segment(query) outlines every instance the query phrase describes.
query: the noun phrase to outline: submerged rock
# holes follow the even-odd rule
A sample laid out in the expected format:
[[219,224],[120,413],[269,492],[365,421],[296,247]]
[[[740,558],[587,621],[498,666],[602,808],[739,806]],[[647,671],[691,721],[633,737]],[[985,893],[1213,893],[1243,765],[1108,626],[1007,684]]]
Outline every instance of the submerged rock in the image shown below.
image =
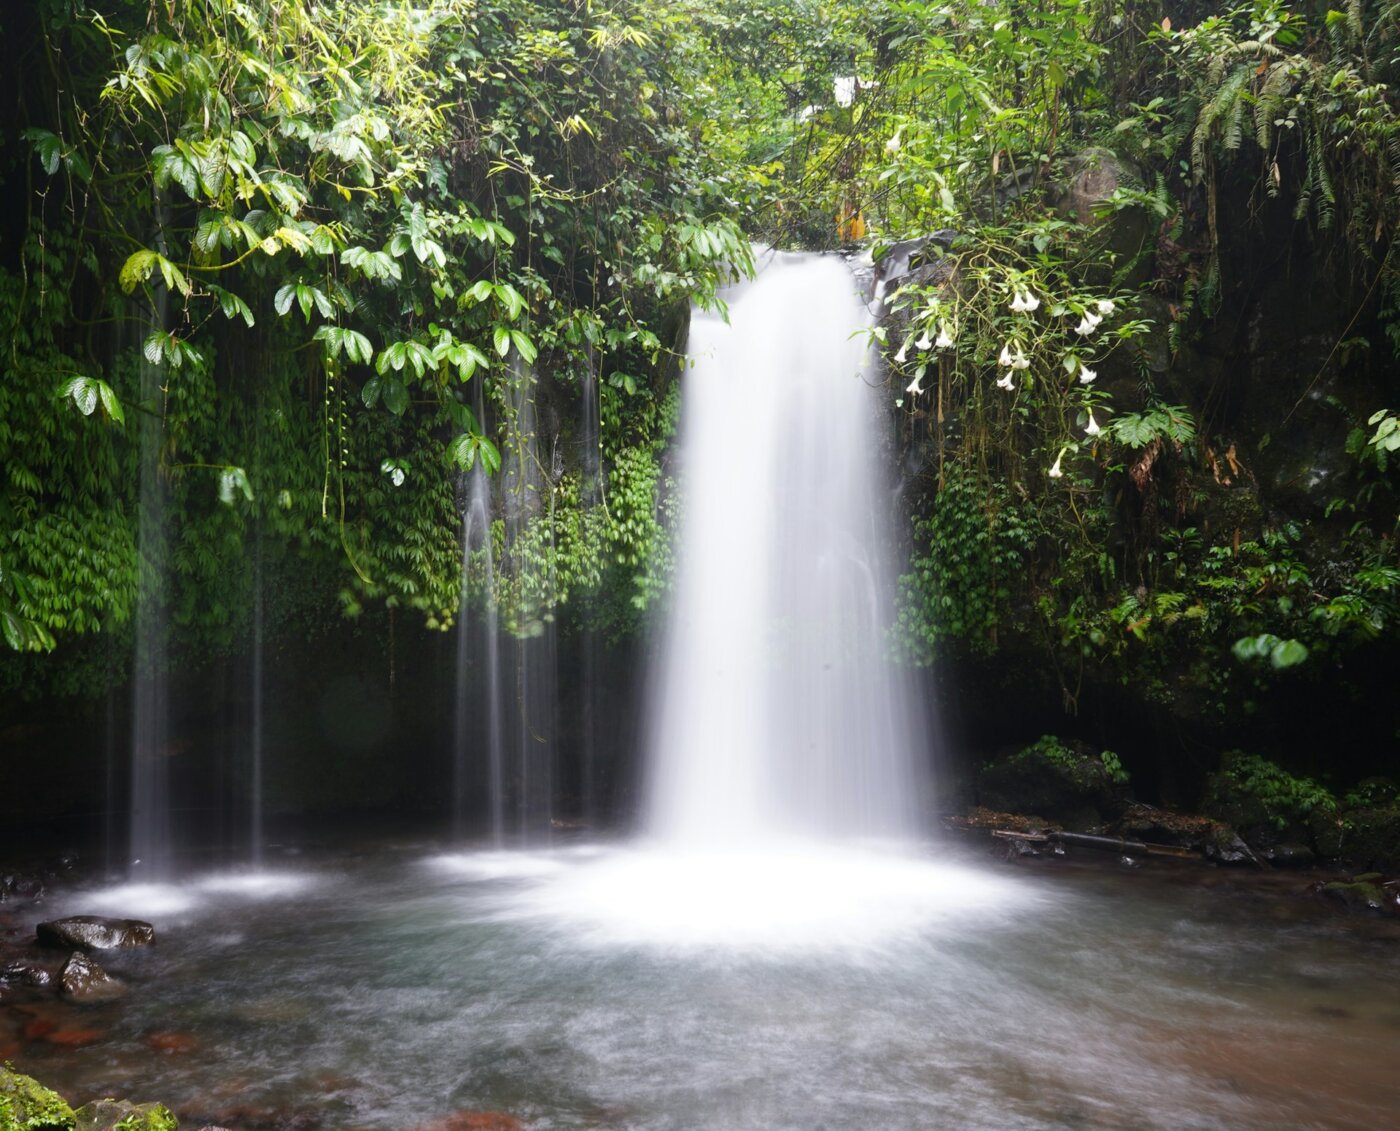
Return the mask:
[[136,948],[153,944],[155,940],[154,927],[150,923],[133,919],[116,919],[93,916],[74,916],[40,923],[35,929],[39,944],[56,948],[88,950]]
[[1317,854],[1307,845],[1292,843],[1277,844],[1264,852],[1264,858],[1275,866],[1287,868],[1305,868],[1313,866],[1317,861]]
[[86,1105],[76,1111],[75,1131],[178,1131],[178,1122],[173,1114],[164,1106],[158,1103],[136,1104],[128,1100],[103,1099]]
[[1389,914],[1400,914],[1400,898],[1395,890],[1379,882],[1379,876],[1359,877],[1352,882],[1334,881],[1323,884],[1317,889],[1323,897],[1352,910],[1365,910]]
[[199,1040],[191,1033],[176,1031],[158,1031],[148,1035],[146,1039],[147,1046],[156,1051],[168,1054],[185,1054],[195,1051],[199,1046]]
[[428,1124],[420,1125],[415,1131],[526,1131],[526,1125],[517,1118],[505,1113],[484,1111],[459,1111]]
[[63,1098],[31,1078],[0,1066],[0,1128],[4,1131],[71,1131],[75,1126],[75,1113]]
[[113,977],[81,952],[73,954],[63,968],[60,975],[61,991],[64,995],[78,1001],[93,1002],[110,1000],[123,996],[127,989],[126,985]]

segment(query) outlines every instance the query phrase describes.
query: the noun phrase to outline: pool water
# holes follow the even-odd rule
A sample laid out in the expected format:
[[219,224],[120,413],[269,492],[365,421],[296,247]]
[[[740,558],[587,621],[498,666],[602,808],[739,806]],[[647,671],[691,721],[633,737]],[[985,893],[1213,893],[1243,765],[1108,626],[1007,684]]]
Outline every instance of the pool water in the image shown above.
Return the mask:
[[[0,1046],[19,1047],[12,1062],[80,1102],[104,1094],[163,1100],[183,1116],[235,1128],[414,1129],[456,1112],[504,1112],[532,1129],[614,1128],[653,1131],[927,1131],[931,1129],[1377,1129],[1400,1120],[1400,943],[1386,922],[1343,918],[1299,894],[1307,881],[1293,876],[1265,885],[1193,864],[1120,869],[1110,856],[1009,865],[982,843],[910,850],[878,845],[780,845],[740,853],[687,856],[638,845],[576,845],[545,852],[456,852],[405,840],[288,856],[267,873],[194,876],[174,887],[57,891],[30,911],[35,919],[77,913],[133,915],[156,923],[156,947],[98,959],[132,983],[123,1002],[91,1007],[46,1003],[0,1007]],[[92,1034],[74,1047],[23,1037],[37,1016]]]

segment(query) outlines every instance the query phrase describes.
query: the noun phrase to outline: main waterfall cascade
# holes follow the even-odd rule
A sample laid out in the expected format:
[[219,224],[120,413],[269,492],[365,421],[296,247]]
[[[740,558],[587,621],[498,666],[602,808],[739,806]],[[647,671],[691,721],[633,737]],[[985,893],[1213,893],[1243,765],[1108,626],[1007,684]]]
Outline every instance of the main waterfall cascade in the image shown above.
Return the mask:
[[842,259],[831,257],[772,255],[753,282],[730,289],[727,314],[696,313],[690,335],[691,368],[684,376],[681,447],[684,500],[677,579],[651,717],[647,833],[661,841],[680,844],[750,844],[790,836],[825,838],[851,835],[904,838],[915,832],[923,782],[915,766],[925,743],[905,680],[886,657],[891,580],[891,496],[880,467],[881,400],[866,338],[871,318]]
[[753,281],[727,291],[727,315],[696,313],[681,411],[682,496],[676,584],[660,634],[659,663],[648,706],[646,799],[639,838],[625,846],[582,847],[545,854],[480,854],[438,858],[438,866],[472,880],[520,884],[497,908],[498,916],[561,927],[574,945],[749,952],[869,951],[969,914],[995,915],[1005,895],[1005,882],[930,858],[919,836],[926,800],[924,728],[906,680],[888,658],[893,494],[881,473],[882,397],[866,344],[870,318],[849,268],[838,258],[773,254]]

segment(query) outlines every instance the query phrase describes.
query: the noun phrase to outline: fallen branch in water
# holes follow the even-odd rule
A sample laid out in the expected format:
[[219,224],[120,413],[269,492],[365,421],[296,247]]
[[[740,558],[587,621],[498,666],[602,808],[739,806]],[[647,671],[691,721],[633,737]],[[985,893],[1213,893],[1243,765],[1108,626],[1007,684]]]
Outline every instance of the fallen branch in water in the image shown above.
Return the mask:
[[991,835],[998,838],[1036,843],[1056,842],[1104,850],[1193,859],[1202,859],[1202,854],[1192,849],[1178,846],[1156,844],[1120,837],[1105,836],[1052,830],[1040,833],[1021,832],[1012,830],[995,829]]

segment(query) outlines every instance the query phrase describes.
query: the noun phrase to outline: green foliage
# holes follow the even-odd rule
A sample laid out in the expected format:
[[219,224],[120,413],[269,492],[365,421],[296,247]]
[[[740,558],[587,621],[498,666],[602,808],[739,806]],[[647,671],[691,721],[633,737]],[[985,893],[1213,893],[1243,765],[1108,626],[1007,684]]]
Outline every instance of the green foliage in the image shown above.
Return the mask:
[[1130,776],[1124,768],[1118,755],[1114,751],[1105,750],[1100,753],[1099,757],[1110,780],[1116,785],[1127,785],[1131,781]]
[[[504,409],[514,365],[535,366],[545,387],[570,388],[569,374],[598,368],[640,401],[663,395],[676,310],[692,300],[712,305],[718,283],[749,265],[749,248],[689,131],[703,116],[695,70],[707,64],[683,23],[684,5],[570,6],[523,0],[434,0],[411,9],[338,0],[315,7],[279,6],[276,20],[234,0],[212,0],[195,8],[122,9],[100,18],[57,4],[39,13],[52,67],[19,106],[38,184],[18,201],[28,212],[22,264],[0,274],[0,322],[13,327],[0,399],[0,621],[12,648],[46,648],[75,634],[117,628],[130,616],[136,584],[137,434],[158,427],[164,509],[172,546],[172,612],[191,649],[229,647],[246,628],[247,542],[254,528],[279,566],[333,579],[348,612],[371,600],[415,608],[432,627],[451,625],[462,575],[454,481],[459,469],[500,470],[506,449],[559,443]],[[606,456],[621,504],[582,524],[643,579],[652,578],[660,477],[654,430],[631,428]],[[568,591],[548,585],[538,599],[551,608]],[[651,595],[662,581],[636,580]]]
[[1298,640],[1282,640],[1269,632],[1255,636],[1243,637],[1234,643],[1232,649],[1237,659],[1243,662],[1266,661],[1275,669],[1281,670],[1295,666],[1305,661],[1308,655],[1308,648]]
[[1131,449],[1141,449],[1164,442],[1179,446],[1191,443],[1196,437],[1195,423],[1189,410],[1183,406],[1156,404],[1141,412],[1124,414],[1114,419],[1110,427],[1112,437]]
[[1096,760],[1110,782],[1117,785],[1128,785],[1131,779],[1117,754],[1108,750],[1101,751],[1096,759],[1079,752],[1067,745],[1055,735],[1045,735],[1020,751],[1013,757],[1012,762],[1024,765],[1042,761],[1056,768],[1071,779],[1085,785],[1092,784],[1093,772],[1089,769]]
[[0,1131],[71,1131],[75,1124],[75,1116],[68,1104],[57,1094],[44,1087],[32,1078],[20,1074],[0,1065]]
[[996,648],[998,628],[1007,613],[1017,574],[1025,568],[1035,536],[1034,518],[1015,503],[1005,486],[995,485],[985,491],[975,476],[959,465],[951,465],[929,516],[914,520],[915,545],[909,572],[901,577],[895,639],[900,654],[921,667],[933,663],[939,642],[952,641],[974,653],[988,654]]
[[1260,806],[1273,826],[1280,831],[1301,823],[1313,812],[1330,813],[1337,809],[1336,799],[1328,790],[1310,778],[1293,776],[1274,763],[1258,756],[1236,751],[1226,756],[1223,768],[1212,787],[1217,804],[1254,804]]

